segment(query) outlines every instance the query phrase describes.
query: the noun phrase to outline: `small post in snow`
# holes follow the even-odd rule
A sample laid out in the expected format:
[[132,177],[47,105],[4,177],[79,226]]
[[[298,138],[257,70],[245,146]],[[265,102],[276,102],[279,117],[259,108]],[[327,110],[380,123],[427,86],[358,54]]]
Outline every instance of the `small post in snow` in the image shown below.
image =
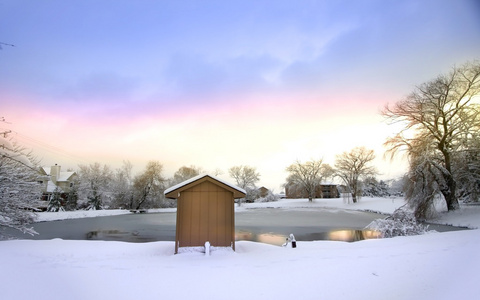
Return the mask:
[[206,243],[205,241],[205,255],[208,256],[210,255],[210,244],[208,240]]
[[292,246],[292,248],[296,248],[296,242],[295,238],[293,234],[290,234],[290,236],[286,238],[286,242],[281,246],[286,247],[290,242]]
[[292,242],[292,248],[296,248],[296,242],[295,238],[293,234],[290,234],[291,244]]

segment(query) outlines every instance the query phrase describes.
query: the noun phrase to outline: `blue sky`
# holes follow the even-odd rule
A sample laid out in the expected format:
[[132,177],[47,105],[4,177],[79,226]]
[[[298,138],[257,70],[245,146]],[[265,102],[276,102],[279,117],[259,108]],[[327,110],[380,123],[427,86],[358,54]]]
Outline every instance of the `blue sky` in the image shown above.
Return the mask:
[[[0,111],[15,131],[69,153],[69,159],[54,154],[36,144],[27,145],[37,151],[46,165],[57,162],[74,167],[79,163],[98,161],[117,166],[124,160],[129,160],[140,169],[151,159],[162,161],[170,174],[183,165],[197,164],[207,170],[224,169],[241,164],[256,166],[266,185],[279,186],[286,176],[284,168],[297,159],[323,158],[332,165],[335,155],[357,146],[373,148],[382,156],[382,142],[394,129],[385,125],[377,112],[387,103],[398,101],[418,85],[448,71],[453,65],[480,58],[480,4],[476,1],[147,1],[0,1],[0,42],[12,44],[16,47],[3,46],[0,52]],[[379,159],[377,163],[382,174],[400,173],[399,166]]]

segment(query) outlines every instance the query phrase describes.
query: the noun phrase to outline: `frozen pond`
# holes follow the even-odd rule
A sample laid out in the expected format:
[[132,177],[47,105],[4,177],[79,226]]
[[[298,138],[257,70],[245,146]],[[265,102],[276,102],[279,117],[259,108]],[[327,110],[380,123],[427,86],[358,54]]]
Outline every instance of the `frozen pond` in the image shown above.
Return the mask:
[[[337,209],[298,209],[260,208],[236,212],[235,214],[236,240],[244,240],[255,241],[277,245],[283,244],[287,236],[293,232],[297,241],[328,240],[353,241],[376,237],[375,232],[361,230],[373,220],[386,217],[380,214]],[[58,238],[76,240],[100,240],[134,242],[169,241],[175,241],[175,229],[176,213],[172,212],[164,213],[130,214],[114,216],[76,219],[58,221],[42,222],[34,224],[34,229],[40,234],[35,236],[24,235],[19,232],[7,231],[20,238],[41,240]],[[456,227],[431,225],[430,229],[439,231],[458,230]]]

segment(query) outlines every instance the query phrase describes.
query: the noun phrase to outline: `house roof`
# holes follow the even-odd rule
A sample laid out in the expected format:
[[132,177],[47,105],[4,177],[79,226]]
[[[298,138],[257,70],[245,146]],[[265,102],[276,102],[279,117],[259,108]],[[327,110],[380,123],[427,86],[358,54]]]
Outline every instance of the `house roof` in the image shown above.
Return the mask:
[[67,181],[69,180],[71,176],[75,174],[75,172],[60,172],[60,174],[58,178],[57,177],[57,181]]
[[58,192],[64,192],[64,190],[60,187],[56,185],[53,181],[48,181],[47,183],[47,187],[46,191],[47,193],[51,193],[55,192],[55,191],[58,187]]
[[[70,177],[75,174],[75,172],[69,171],[60,171],[60,172],[57,178],[56,177],[56,181],[69,181]],[[43,174],[50,176],[51,174],[51,167],[41,167],[41,169],[39,169],[45,173]]]
[[246,191],[243,189],[234,185],[214,176],[206,174],[201,174],[169,188],[164,191],[165,196],[168,198],[176,199],[176,192],[180,192],[192,186],[194,186],[196,181],[205,181],[203,180],[215,181],[221,185],[230,189],[234,192],[234,198],[240,198],[245,197]]

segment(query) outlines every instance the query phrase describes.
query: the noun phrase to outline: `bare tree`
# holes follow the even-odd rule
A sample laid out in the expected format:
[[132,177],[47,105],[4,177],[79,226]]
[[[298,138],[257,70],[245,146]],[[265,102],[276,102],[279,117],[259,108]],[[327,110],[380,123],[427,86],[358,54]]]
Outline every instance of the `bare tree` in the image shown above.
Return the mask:
[[246,190],[248,188],[254,188],[256,183],[259,181],[260,175],[256,170],[256,168],[247,166],[240,165],[242,166],[235,166],[230,168],[229,171],[229,175],[236,180],[236,184],[240,187]]
[[138,209],[142,206],[147,207],[151,207],[160,206],[160,201],[162,197],[163,193],[165,180],[162,174],[163,170],[163,166],[160,162],[156,161],[149,161],[143,173],[135,177],[133,185],[135,190],[135,203],[132,203],[131,208]]
[[202,169],[193,165],[189,166],[191,167],[183,166],[176,171],[173,177],[171,184],[172,186],[199,175],[202,171]]
[[[404,99],[391,106],[386,106],[382,112],[390,123],[402,123],[403,129],[394,136],[388,139],[386,143],[390,148],[392,156],[402,150],[406,150],[411,162],[410,171],[415,173],[419,166],[427,166],[426,164],[420,163],[418,157],[428,160],[428,166],[437,169],[425,180],[433,180],[444,198],[449,211],[459,208],[458,199],[456,194],[457,184],[453,174],[454,166],[454,155],[460,151],[465,150],[466,140],[470,139],[478,128],[479,115],[480,111],[478,105],[474,103],[480,92],[480,63],[476,61],[467,63],[460,67],[454,67],[450,73],[438,77],[415,88],[413,92]],[[417,196],[406,200],[418,199]],[[426,182],[424,184],[434,184]]]
[[316,191],[317,187],[321,184],[322,180],[329,177],[333,174],[333,170],[331,166],[327,164],[324,164],[322,159],[318,160],[312,160],[302,164],[299,160],[285,169],[290,173],[287,179],[287,184],[291,189],[296,187],[306,192],[308,196],[309,201],[313,201],[316,196]]
[[132,170],[133,166],[130,161],[123,161],[123,165],[114,172],[112,185],[113,189],[113,207],[127,208],[131,208],[131,204],[134,200],[134,195],[132,174]]
[[214,176],[219,176],[225,173],[219,168],[217,168],[212,172]]
[[345,184],[351,190],[353,203],[357,203],[358,198],[361,194],[361,179],[369,176],[373,176],[377,173],[374,167],[369,166],[369,164],[375,157],[373,150],[368,150],[363,147],[357,147],[348,152],[336,156],[335,166],[336,170],[335,172],[336,176],[340,177]]
[[80,185],[78,190],[80,199],[87,199],[86,208],[95,210],[102,209],[107,205],[108,205],[112,197],[112,193],[111,186],[113,174],[108,165],[102,165],[97,162],[89,165],[79,165],[79,177]]

